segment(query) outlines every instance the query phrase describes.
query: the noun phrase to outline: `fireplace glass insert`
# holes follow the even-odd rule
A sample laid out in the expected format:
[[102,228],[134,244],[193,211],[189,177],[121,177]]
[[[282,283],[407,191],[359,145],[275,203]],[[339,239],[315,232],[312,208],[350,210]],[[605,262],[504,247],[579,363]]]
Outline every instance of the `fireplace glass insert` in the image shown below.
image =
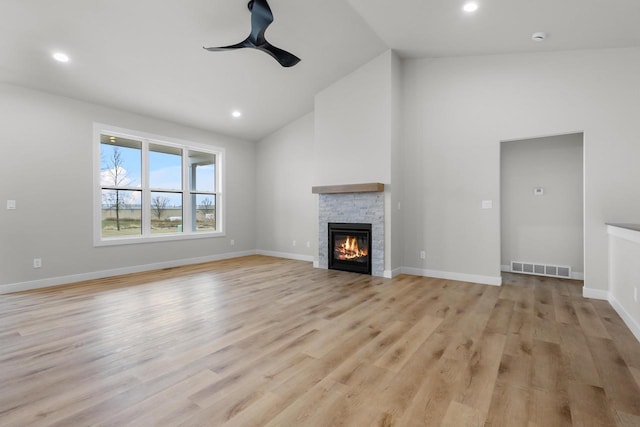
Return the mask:
[[329,245],[328,258],[328,268],[338,270],[367,274],[371,275],[372,271],[371,254],[371,224],[353,223],[328,223],[328,241]]

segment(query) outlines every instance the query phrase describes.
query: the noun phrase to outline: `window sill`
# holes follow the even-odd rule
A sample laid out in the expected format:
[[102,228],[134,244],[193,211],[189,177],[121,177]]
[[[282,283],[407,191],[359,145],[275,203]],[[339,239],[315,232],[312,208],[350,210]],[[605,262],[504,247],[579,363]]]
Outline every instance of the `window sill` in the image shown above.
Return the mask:
[[152,243],[176,241],[210,238],[217,238],[226,236],[225,232],[209,232],[203,233],[184,234],[180,233],[164,234],[155,236],[141,237],[131,237],[127,236],[108,238],[99,238],[94,241],[94,247],[123,245]]

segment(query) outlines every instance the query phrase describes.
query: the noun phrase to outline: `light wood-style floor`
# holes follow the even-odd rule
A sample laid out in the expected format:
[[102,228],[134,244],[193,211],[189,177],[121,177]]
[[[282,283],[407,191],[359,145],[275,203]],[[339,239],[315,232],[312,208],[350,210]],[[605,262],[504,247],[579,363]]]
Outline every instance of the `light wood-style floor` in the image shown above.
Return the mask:
[[5,426],[351,426],[640,426],[640,345],[607,302],[581,298],[581,283],[529,276],[508,275],[502,288],[404,275],[392,280],[341,272],[313,269],[309,263],[258,256],[81,283],[64,287],[0,296],[0,425]]

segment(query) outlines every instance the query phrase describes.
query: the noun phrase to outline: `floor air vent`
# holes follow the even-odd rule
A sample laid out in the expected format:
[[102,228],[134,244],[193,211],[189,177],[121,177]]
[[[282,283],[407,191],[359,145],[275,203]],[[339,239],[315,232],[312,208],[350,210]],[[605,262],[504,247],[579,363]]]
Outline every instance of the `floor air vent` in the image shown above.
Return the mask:
[[543,264],[522,262],[518,261],[511,261],[511,271],[517,273],[556,277],[567,278],[571,278],[571,267],[565,266],[560,266]]

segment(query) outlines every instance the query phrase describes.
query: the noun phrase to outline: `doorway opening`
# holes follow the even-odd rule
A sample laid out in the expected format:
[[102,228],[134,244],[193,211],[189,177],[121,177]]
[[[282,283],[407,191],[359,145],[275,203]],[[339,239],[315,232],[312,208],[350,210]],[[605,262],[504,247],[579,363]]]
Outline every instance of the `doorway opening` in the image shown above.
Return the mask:
[[513,273],[583,280],[584,276],[584,137],[583,132],[561,135],[501,142],[501,270]]

